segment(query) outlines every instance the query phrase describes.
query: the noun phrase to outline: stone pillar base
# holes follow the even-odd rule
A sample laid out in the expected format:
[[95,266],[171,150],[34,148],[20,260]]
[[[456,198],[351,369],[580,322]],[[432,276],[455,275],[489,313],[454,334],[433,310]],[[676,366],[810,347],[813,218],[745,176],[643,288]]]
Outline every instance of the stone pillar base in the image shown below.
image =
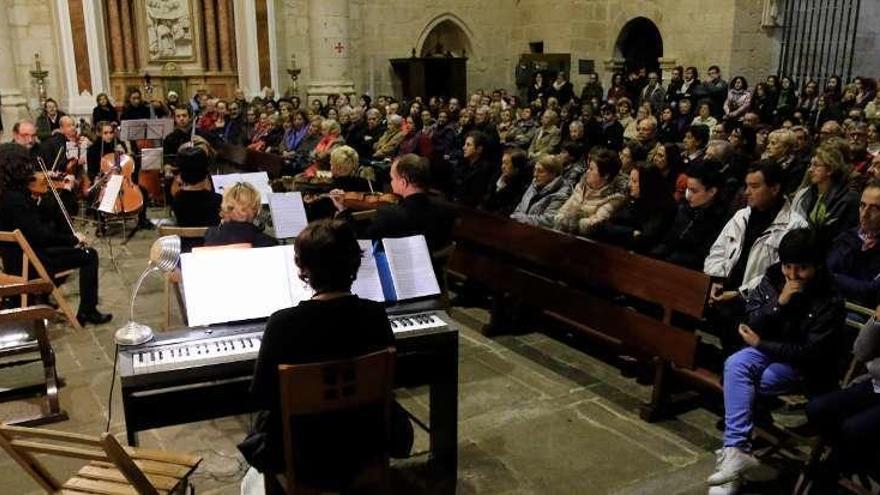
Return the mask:
[[18,121],[29,117],[29,113],[27,105],[27,100],[20,92],[13,90],[0,90],[0,115],[2,119],[4,129],[2,133],[3,137],[2,141],[6,141],[11,138],[13,125]]
[[353,81],[326,81],[312,82],[307,85],[306,93],[309,100],[316,98],[321,99],[325,104],[329,95],[337,95],[343,93],[350,95],[355,92]]

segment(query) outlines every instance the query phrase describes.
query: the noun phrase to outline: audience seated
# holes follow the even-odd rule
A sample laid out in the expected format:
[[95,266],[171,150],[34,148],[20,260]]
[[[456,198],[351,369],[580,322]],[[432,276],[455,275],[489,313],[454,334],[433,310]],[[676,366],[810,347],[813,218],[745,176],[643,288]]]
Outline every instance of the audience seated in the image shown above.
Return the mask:
[[541,126],[537,131],[528,149],[528,156],[531,161],[535,160],[540,156],[544,154],[556,154],[561,141],[561,134],[560,130],[557,126],[558,120],[558,115],[555,111],[547,110],[542,114],[541,121]]
[[704,263],[704,272],[714,280],[709,297],[711,326],[719,334],[726,354],[732,353],[739,345],[739,340],[735,333],[735,324],[744,313],[746,296],[759,284],[767,268],[778,261],[778,246],[783,236],[790,230],[807,226],[806,220],[797,212],[793,210],[789,201],[782,193],[782,182],[784,174],[780,166],[772,162],[764,161],[750,167],[746,179],[746,194],[748,206],[738,211],[727,223],[710,249]]
[[623,194],[614,190],[613,185],[613,180],[620,171],[620,159],[614,151],[603,148],[594,148],[590,153],[588,168],[583,178],[575,188],[572,194],[556,215],[555,220],[555,227],[560,230],[587,237],[603,223],[609,220],[616,210],[623,205],[625,198]]
[[205,246],[219,246],[233,244],[246,243],[256,248],[273,246],[278,244],[277,240],[262,232],[253,222],[261,208],[261,196],[259,191],[250,184],[245,182],[239,182],[229,187],[224,191],[220,211],[221,223],[217,226],[209,228],[205,236]]
[[724,179],[710,160],[689,168],[687,177],[686,200],[680,204],[671,226],[659,240],[658,244],[651,249],[650,255],[669,262],[697,270],[701,270],[706,257],[728,217],[728,209],[722,189]]
[[813,228],[823,228],[831,238],[838,233],[855,225],[858,220],[858,194],[848,187],[847,166],[840,152],[830,146],[821,146],[815,152],[805,181],[806,185],[798,191],[793,200],[793,209],[808,220]]
[[655,167],[642,164],[630,169],[628,183],[629,189],[626,203],[612,215],[608,221],[598,227],[591,237],[603,241],[640,252],[646,251],[652,248],[668,229],[676,213],[676,205],[659,170]]
[[756,396],[769,396],[802,389],[810,396],[834,389],[836,379],[834,355],[841,347],[845,317],[844,302],[831,282],[822,254],[824,250],[815,233],[806,229],[795,229],[786,233],[779,244],[779,262],[767,267],[759,282],[747,296],[742,321],[738,326],[738,337],[745,347],[728,357],[724,366],[724,438],[715,472],[707,480],[711,486],[733,485],[730,493],[734,493],[746,473],[758,465],[758,460],[751,455],[751,434],[754,424]]
[[658,143],[656,147],[648,153],[648,162],[659,169],[664,179],[668,189],[678,203],[684,198],[686,184],[686,177],[682,157],[677,145],[669,143]]
[[490,182],[488,192],[481,205],[481,209],[507,216],[513,212],[530,182],[532,176],[527,154],[522,150],[515,148],[509,148],[502,154],[501,167]]
[[859,207],[858,225],[841,232],[833,242],[828,258],[828,266],[836,284],[846,299],[867,307],[875,307],[880,301],[880,245],[877,241],[880,236],[880,181],[872,179],[862,192]]
[[556,214],[570,196],[572,186],[564,179],[561,161],[550,155],[540,157],[534,167],[533,178],[532,182],[526,190],[510,217],[519,222],[549,228],[553,228]]
[[378,139],[375,143],[373,151],[371,155],[373,159],[378,160],[389,159],[395,157],[400,144],[406,136],[403,126],[403,119],[398,115],[392,115],[387,118],[387,126],[384,133]]
[[475,207],[482,203],[489,189],[489,185],[496,166],[489,161],[485,154],[488,137],[480,131],[472,131],[466,135],[462,149],[463,155],[454,172],[454,184],[452,194],[452,200],[460,205]]

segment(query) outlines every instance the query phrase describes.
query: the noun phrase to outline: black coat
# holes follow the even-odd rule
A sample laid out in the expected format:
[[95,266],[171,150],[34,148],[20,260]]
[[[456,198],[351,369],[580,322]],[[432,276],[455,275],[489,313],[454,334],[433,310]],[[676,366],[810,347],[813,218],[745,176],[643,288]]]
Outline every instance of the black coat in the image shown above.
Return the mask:
[[845,298],[859,304],[873,308],[878,304],[880,293],[880,244],[865,251],[861,250],[863,243],[858,233],[859,227],[853,227],[842,232],[834,241],[827,259],[827,266],[833,277],[836,285]]
[[841,357],[845,356],[843,339],[846,314],[844,300],[829,281],[824,279],[828,274],[821,270],[802,293],[794,294],[787,304],[780,306],[778,299],[785,282],[779,263],[769,266],[759,285],[749,293],[746,302],[746,322],[761,338],[758,349],[777,361],[791,364],[803,374],[807,393],[812,395],[833,389],[839,376],[837,367]]
[[476,207],[481,204],[485,197],[488,190],[489,184],[494,173],[494,168],[489,162],[482,159],[472,164],[464,160],[458,164],[454,172],[454,184],[452,200],[457,203],[465,206]]
[[508,216],[513,212],[532,180],[531,174],[526,171],[522,171],[509,182],[499,189],[496,185],[500,175],[500,169],[490,182],[488,192],[481,206],[484,210]]
[[658,245],[651,251],[650,255],[675,264],[702,271],[704,262],[710,248],[728,219],[726,203],[717,199],[712,204],[704,208],[692,208],[686,202],[680,205],[671,227]]
[[[859,220],[859,194],[852,190],[845,183],[834,186],[829,190],[825,201],[826,209],[825,218],[821,226],[831,238],[844,230],[856,225]],[[795,206],[799,208],[799,213],[813,225],[810,214],[818,199],[818,189],[814,186],[810,186],[796,197]]]
[[[31,197],[29,193],[13,190],[6,190],[0,197],[0,231],[13,231],[19,228],[39,258],[47,248],[60,247],[75,247],[79,241],[73,235],[67,225],[60,225],[48,216],[41,213],[41,209]],[[22,262],[22,253],[16,244],[3,243],[0,252],[5,270],[11,273],[21,270]]]
[[205,236],[205,246],[217,246],[242,243],[249,243],[254,248],[275,246],[279,243],[276,239],[262,232],[252,222],[239,222],[231,221],[222,223],[220,225],[209,228]]
[[417,193],[406,197],[399,204],[380,207],[377,211],[376,216],[366,229],[365,234],[368,238],[376,240],[386,238],[401,237],[420,234],[425,236],[430,251],[435,252],[449,245],[451,238],[451,232],[455,216],[451,209],[424,193]]
[[[653,205],[649,206],[635,199],[629,199],[626,204],[615,212],[609,221],[604,223],[595,233],[589,237],[639,252],[643,252],[654,247],[670,226],[676,214],[676,206],[671,197],[661,205]],[[636,231],[640,232],[638,236],[634,235]]]
[[92,115],[92,127],[96,126],[100,122],[119,122],[119,115],[115,108],[111,105],[106,106],[98,106],[94,107]]

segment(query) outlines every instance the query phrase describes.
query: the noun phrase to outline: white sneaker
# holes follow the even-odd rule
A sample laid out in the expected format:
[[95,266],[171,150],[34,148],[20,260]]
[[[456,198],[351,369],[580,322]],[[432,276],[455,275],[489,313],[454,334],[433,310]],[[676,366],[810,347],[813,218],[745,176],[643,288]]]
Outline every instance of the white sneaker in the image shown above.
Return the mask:
[[745,472],[759,465],[759,461],[751,455],[736,447],[725,447],[721,454],[720,461],[714,473],[707,478],[707,484],[715,486],[725,484],[732,481],[740,479]]
[[738,493],[741,487],[742,482],[739,478],[734,480],[717,486],[711,486],[708,491],[708,495],[734,495]]

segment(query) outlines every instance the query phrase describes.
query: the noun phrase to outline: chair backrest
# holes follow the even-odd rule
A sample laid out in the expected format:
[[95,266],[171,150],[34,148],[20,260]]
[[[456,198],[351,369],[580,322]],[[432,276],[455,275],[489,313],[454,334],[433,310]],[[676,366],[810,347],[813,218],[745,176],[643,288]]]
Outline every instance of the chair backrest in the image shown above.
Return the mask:
[[139,494],[158,495],[158,492],[125,450],[112,435],[105,433],[99,437],[40,429],[0,425],[0,446],[43,488],[51,494],[60,491],[63,484],[53,477],[43,465],[32,454],[46,454],[89,461],[109,462],[113,464]]
[[17,281],[21,283],[27,282],[29,278],[29,271],[32,265],[40,279],[51,282],[52,278],[45,268],[39,260],[26,238],[20,230],[18,229],[12,231],[0,231],[0,243],[15,244],[21,252],[21,264],[19,273],[12,273],[13,269],[15,272],[20,267],[8,267],[4,265],[4,270],[5,274],[4,281],[9,282]]
[[381,406],[383,422],[382,426],[386,439],[389,428],[395,360],[395,348],[388,348],[352,359],[295,365],[279,365],[281,411],[284,437],[286,473],[289,486],[295,486],[297,478],[294,467],[294,450],[296,442],[292,430],[292,424],[301,416],[340,412],[371,406]]

